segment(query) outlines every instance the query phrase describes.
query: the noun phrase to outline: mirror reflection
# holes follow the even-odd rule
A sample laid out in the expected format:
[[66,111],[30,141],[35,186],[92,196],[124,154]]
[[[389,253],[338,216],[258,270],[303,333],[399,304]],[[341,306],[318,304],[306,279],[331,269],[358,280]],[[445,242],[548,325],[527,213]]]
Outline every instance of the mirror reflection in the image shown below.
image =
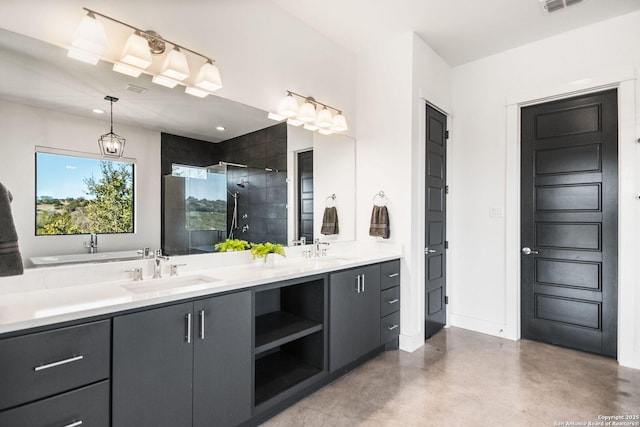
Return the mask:
[[[109,64],[92,66],[67,59],[65,49],[21,35],[0,29],[0,131],[5,137],[1,143],[4,154],[0,159],[1,180],[15,196],[12,206],[22,254],[26,261],[35,256],[85,254],[89,235],[35,236],[35,146],[99,155],[97,138],[109,129],[108,114],[100,116],[91,111],[98,107],[109,109],[103,98],[108,94],[120,98],[114,120],[118,125],[118,132],[128,138],[124,156],[135,160],[135,233],[100,235],[98,252],[126,251],[167,246],[163,234],[165,185],[173,164],[204,168],[226,162],[226,196],[218,198],[226,205],[227,223],[202,224],[195,214],[188,226],[185,215],[183,228],[191,232],[206,231],[210,236],[192,236],[191,243],[174,253],[194,253],[229,235],[256,242],[270,241],[288,244],[299,238],[298,213],[297,154],[302,151],[314,150],[314,236],[329,241],[353,240],[356,232],[347,225],[355,219],[355,141],[342,135],[319,136],[305,130],[269,120],[265,111],[216,96],[201,99],[152,84],[142,76],[136,79],[113,72]],[[324,237],[319,231],[325,197],[333,193],[338,194],[337,207],[340,218],[340,234]],[[193,200],[208,198],[195,195]],[[236,163],[247,167],[228,166]]]

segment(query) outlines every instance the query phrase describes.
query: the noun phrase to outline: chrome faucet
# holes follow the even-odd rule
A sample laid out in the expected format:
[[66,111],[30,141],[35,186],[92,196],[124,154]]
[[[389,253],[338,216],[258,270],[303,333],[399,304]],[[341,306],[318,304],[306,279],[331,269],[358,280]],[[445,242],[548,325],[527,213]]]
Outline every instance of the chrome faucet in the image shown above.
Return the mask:
[[302,246],[306,245],[306,238],[305,236],[301,236],[299,240],[293,240],[292,243],[294,245],[298,245]]
[[161,278],[162,276],[161,265],[161,261],[164,260],[169,260],[169,257],[165,256],[162,255],[162,251],[163,250],[159,249],[155,251],[154,256],[154,273],[153,278]]
[[315,252],[314,256],[316,257],[325,256],[326,254],[326,248],[321,249],[321,245],[329,246],[331,244],[327,242],[321,242],[319,238],[316,238],[314,242],[315,248]]
[[90,236],[90,240],[89,242],[85,242],[85,246],[91,254],[99,252],[98,251],[98,235],[95,233],[91,233]]

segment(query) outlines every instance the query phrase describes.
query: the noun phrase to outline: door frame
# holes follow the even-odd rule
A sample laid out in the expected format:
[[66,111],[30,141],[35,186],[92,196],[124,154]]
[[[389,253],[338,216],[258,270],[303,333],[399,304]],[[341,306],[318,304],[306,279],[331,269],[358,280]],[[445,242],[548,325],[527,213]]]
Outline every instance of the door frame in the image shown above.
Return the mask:
[[636,89],[634,68],[628,67],[599,76],[539,86],[535,90],[509,96],[506,107],[506,177],[505,210],[506,272],[506,337],[516,340],[521,338],[521,319],[520,228],[520,182],[521,172],[520,109],[523,107],[615,88],[618,92],[618,277],[618,360],[621,365],[640,368],[637,354],[640,350],[635,348],[635,330],[640,322],[640,316],[635,313],[636,295],[636,255],[640,249],[636,239],[638,229],[636,225],[638,214],[636,189],[638,176],[636,163],[637,147],[635,132],[635,105]]

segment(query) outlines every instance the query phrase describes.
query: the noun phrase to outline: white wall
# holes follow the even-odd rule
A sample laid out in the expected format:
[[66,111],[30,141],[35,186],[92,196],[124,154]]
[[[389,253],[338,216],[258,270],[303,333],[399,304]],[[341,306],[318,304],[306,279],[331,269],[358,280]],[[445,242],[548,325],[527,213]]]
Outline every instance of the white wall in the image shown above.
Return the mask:
[[[519,144],[517,126],[508,111],[517,110],[517,103],[560,95],[614,81],[627,80],[640,66],[640,13],[634,13],[547,39],[454,68],[453,73],[453,103],[455,110],[449,153],[451,166],[448,173],[450,187],[449,204],[450,220],[448,229],[451,246],[449,259],[455,271],[449,281],[452,324],[490,334],[515,339],[519,338],[519,278],[516,267],[519,263],[519,210],[517,205],[519,170]],[[637,262],[639,235],[635,224],[640,216],[636,198],[638,189],[638,150],[634,140],[639,136],[640,87],[631,80],[621,84],[625,92],[619,104],[621,108],[620,160],[620,249],[619,362],[624,365],[640,367],[640,301]],[[489,212],[492,207],[505,209],[506,217],[490,217]]]
[[[99,136],[109,131],[109,116],[94,120],[0,100],[0,153],[0,181],[13,193],[12,211],[18,235],[20,252],[25,260],[32,256],[81,253],[85,251],[84,244],[88,239],[86,235],[72,236],[35,236],[35,147],[40,146],[95,154],[98,158],[100,153],[97,141]],[[99,235],[99,251],[112,251],[147,247],[160,248],[160,133],[119,125],[115,131],[126,138],[125,156],[136,159],[135,203],[136,221],[134,234]]]
[[[358,240],[380,244],[401,244],[404,255],[401,274],[401,348],[412,351],[424,344],[424,207],[424,97],[431,97],[432,102],[447,109],[451,103],[450,95],[451,85],[450,68],[435,52],[413,33],[406,33],[370,50],[358,57],[357,89],[357,122],[361,124],[357,130],[357,170],[358,206],[356,226]],[[374,195],[383,190],[387,197],[390,222],[390,238],[386,240],[367,236]]]

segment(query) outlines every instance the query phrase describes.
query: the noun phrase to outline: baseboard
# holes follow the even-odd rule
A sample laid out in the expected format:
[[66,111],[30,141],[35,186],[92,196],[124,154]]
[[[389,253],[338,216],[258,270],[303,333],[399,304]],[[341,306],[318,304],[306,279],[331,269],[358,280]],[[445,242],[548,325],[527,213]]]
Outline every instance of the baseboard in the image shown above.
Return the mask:
[[424,336],[423,334],[411,335],[407,335],[401,334],[399,338],[399,349],[411,353],[417,350],[423,346],[425,342]]
[[450,325],[453,326],[485,334],[507,339],[514,341],[518,339],[513,331],[509,330],[506,325],[493,322],[473,317],[456,314],[451,314],[450,319]]
[[619,355],[618,362],[620,366],[636,369],[640,369],[640,352],[635,351],[628,357],[624,356],[620,357],[620,353]]

